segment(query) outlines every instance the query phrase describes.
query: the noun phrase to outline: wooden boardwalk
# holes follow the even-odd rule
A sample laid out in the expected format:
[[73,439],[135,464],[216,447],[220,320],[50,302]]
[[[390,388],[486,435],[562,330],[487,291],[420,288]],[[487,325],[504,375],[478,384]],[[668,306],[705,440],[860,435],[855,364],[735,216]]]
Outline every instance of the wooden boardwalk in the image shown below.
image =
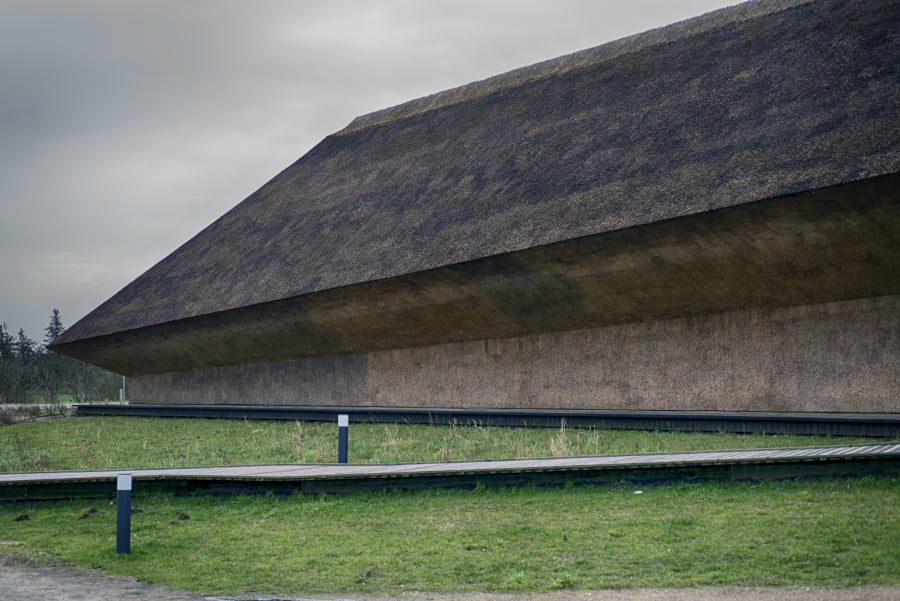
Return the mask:
[[377,489],[407,489],[433,487],[472,487],[480,483],[501,486],[584,484],[639,483],[680,480],[752,480],[873,474],[900,474],[900,442],[873,444],[604,456],[398,464],[296,464],[120,470],[15,473],[0,474],[0,501],[113,496],[118,473],[129,473],[133,476],[135,493],[159,491],[182,492],[202,491],[218,494],[276,492],[340,492]]

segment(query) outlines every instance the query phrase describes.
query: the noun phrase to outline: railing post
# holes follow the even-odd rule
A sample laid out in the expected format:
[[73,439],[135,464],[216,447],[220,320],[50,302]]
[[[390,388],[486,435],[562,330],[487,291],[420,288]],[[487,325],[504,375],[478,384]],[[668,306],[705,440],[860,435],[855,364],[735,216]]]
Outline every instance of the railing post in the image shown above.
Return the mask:
[[338,414],[338,463],[348,463],[348,441],[349,415],[345,414]]
[[129,554],[131,549],[130,535],[131,525],[131,507],[132,485],[132,475],[129,473],[119,473],[117,479],[117,528],[116,549],[118,554]]

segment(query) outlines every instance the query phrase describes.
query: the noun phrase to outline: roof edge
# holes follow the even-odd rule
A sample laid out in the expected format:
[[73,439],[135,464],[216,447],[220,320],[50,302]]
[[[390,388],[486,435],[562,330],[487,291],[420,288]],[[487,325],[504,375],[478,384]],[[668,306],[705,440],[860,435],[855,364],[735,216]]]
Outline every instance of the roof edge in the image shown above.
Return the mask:
[[434,110],[484,97],[494,93],[541,79],[574,71],[615,59],[622,55],[673,42],[683,38],[699,34],[815,2],[815,0],[751,0],[742,3],[712,11],[698,16],[616,40],[591,48],[526,66],[498,75],[466,84],[357,117],[346,127],[331,135],[337,136],[350,134],[361,130],[386,124]]

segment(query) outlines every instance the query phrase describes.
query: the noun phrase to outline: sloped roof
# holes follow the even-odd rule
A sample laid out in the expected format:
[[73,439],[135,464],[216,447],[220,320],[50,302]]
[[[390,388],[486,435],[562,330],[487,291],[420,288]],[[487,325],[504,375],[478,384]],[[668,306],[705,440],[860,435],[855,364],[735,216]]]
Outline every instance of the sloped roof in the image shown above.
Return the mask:
[[432,269],[555,243],[897,172],[900,161],[900,2],[885,0],[820,0],[749,3],[361,117],[325,140],[230,211],[72,327],[56,343],[61,344]]

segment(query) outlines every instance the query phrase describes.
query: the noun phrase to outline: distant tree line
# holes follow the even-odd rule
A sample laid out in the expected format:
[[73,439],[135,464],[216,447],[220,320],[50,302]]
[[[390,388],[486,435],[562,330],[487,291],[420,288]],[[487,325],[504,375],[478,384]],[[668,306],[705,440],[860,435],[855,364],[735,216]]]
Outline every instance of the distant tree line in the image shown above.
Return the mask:
[[5,322],[0,325],[0,403],[19,403],[42,402],[46,403],[69,402],[80,403],[119,399],[119,390],[122,385],[122,377],[109,371],[69,357],[47,350],[46,346],[64,332],[59,310],[53,309],[49,324],[45,329],[44,343],[40,344],[26,335],[23,329],[19,329],[16,337],[10,334]]

